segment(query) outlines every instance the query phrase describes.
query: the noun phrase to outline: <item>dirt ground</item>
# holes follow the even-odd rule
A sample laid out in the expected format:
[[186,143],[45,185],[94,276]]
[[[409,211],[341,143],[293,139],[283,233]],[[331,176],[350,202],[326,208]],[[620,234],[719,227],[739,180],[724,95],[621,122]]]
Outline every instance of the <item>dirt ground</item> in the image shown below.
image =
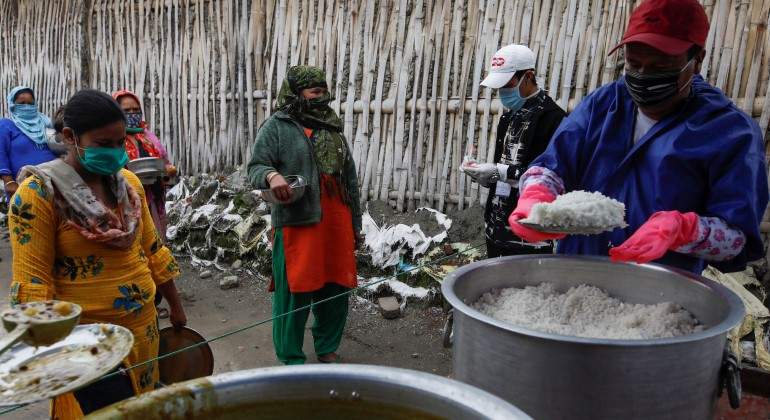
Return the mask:
[[[433,307],[407,306],[403,316],[394,320],[384,320],[373,305],[362,298],[353,296],[351,300],[351,309],[340,352],[345,362],[391,366],[412,369],[448,376],[451,371],[451,353],[441,346],[442,309]],[[179,260],[184,275],[176,282],[181,291],[190,327],[196,329],[205,337],[211,338],[270,317],[270,295],[267,291],[267,279],[242,272],[240,288],[220,290],[218,273],[208,279],[200,279],[199,270],[192,267],[188,261]],[[270,322],[211,343],[215,359],[215,373],[279,365],[273,352]],[[7,239],[0,239],[0,268],[5,280],[0,283],[0,305],[6,306],[11,266],[10,246]],[[15,419],[48,418],[48,403],[38,403],[7,414],[2,418]],[[305,349],[310,363],[315,362],[309,328],[306,333]]]

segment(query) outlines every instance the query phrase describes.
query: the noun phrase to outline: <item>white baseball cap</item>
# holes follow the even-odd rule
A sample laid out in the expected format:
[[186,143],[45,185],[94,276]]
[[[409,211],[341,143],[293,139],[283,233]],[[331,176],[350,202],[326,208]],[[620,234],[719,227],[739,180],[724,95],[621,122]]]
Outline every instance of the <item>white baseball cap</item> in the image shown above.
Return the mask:
[[497,51],[492,58],[491,63],[491,69],[487,76],[481,83],[482,86],[498,89],[506,85],[517,71],[521,70],[534,69],[536,57],[533,51],[524,45],[512,44],[504,47]]

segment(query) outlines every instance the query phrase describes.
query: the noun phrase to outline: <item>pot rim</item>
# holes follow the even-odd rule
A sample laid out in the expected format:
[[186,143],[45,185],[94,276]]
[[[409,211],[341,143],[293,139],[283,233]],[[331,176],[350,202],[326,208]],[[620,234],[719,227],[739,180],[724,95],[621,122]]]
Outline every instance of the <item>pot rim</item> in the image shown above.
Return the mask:
[[[358,364],[347,364],[327,365],[314,364],[310,365],[279,366],[258,368],[221,373],[176,384],[119,402],[95,412],[88,418],[105,419],[142,409],[148,405],[155,406],[173,407],[173,401],[192,393],[195,400],[206,401],[204,394],[217,393],[221,399],[215,401],[224,407],[228,407],[228,389],[236,389],[239,385],[261,383],[276,386],[292,381],[307,380],[332,383],[339,380],[354,382],[380,384],[384,387],[395,386],[399,388],[405,393],[415,390],[456,407],[462,407],[491,419],[530,419],[532,418],[511,403],[486,391],[456,380],[425,372],[392,367]],[[194,412],[203,409],[200,413],[205,413],[205,406],[194,408]]]
[[542,255],[521,255],[495,258],[478,261],[461,267],[447,275],[442,282],[441,289],[444,297],[453,308],[476,320],[513,333],[543,339],[581,344],[612,346],[636,347],[680,344],[703,340],[724,334],[742,322],[745,311],[743,303],[739,297],[728,288],[716,282],[687,271],[658,264],[611,263],[637,266],[658,271],[678,274],[701,287],[706,287],[726,301],[729,308],[727,316],[719,323],[696,333],[666,338],[644,339],[614,339],[581,337],[549,333],[518,326],[501,321],[484,314],[465,303],[454,293],[454,287],[459,277],[481,266],[492,265],[498,265],[510,260],[529,259],[567,259],[610,263],[610,258],[601,256],[595,256],[555,255],[546,254]]

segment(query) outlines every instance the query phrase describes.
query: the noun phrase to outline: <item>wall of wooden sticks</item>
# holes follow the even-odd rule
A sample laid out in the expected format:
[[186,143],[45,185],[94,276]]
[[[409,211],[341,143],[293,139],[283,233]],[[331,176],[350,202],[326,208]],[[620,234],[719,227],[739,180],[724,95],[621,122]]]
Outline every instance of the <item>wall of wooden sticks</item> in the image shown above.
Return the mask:
[[[167,144],[174,161],[187,173],[228,171],[244,164],[259,125],[273,112],[274,99],[289,65],[312,64],[325,69],[335,101],[332,106],[343,115],[346,137],[353,148],[362,187],[371,198],[393,200],[401,210],[427,204],[443,210],[447,205],[465,206],[482,201],[487,193],[456,170],[466,154],[482,160],[491,158],[495,127],[503,110],[490,89],[479,87],[491,56],[501,45],[517,42],[529,45],[538,54],[538,76],[553,98],[568,111],[593,89],[617,78],[622,70],[622,57],[606,53],[621,37],[635,0],[207,0],[0,0],[0,88],[4,92],[21,83],[35,88],[43,109],[50,114],[79,88],[91,87],[111,92],[120,88],[132,89],[142,98],[150,128]],[[767,30],[770,0],[704,0],[711,24],[703,75],[731,96],[737,105],[757,119],[766,134],[769,120],[770,35]]]

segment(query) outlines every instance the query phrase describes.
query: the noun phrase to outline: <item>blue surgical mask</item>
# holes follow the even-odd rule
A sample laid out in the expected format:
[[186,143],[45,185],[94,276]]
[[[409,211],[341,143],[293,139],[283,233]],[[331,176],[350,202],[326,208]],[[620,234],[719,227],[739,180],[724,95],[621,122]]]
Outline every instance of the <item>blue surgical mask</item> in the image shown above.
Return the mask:
[[503,106],[513,111],[518,111],[522,107],[526,100],[521,96],[519,88],[522,82],[519,82],[517,86],[513,88],[499,88],[499,96]]

